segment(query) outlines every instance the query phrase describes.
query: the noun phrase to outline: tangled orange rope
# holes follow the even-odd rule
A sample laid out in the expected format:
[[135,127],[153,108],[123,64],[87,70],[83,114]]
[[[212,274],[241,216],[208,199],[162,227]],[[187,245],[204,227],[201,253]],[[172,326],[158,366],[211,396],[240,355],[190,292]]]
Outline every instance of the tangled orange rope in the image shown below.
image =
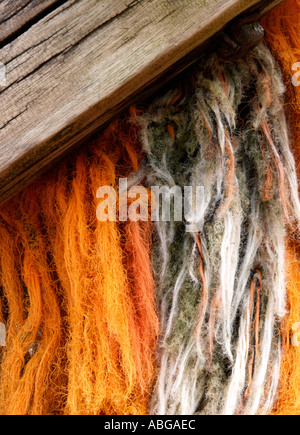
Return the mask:
[[[292,145],[299,175],[300,176],[300,86],[295,86],[296,71],[300,69],[296,64],[300,62],[300,0],[287,0],[281,5],[275,9],[263,19],[262,23],[266,31],[267,40],[279,62],[285,79],[287,91],[286,104],[287,114],[289,115],[292,134]],[[300,244],[293,234],[287,244],[288,251],[286,261],[286,266],[288,277],[289,312],[283,330],[283,334],[286,338],[285,353],[282,366],[281,383],[279,398],[274,411],[274,415],[300,415],[300,345],[297,341],[297,327],[300,331]]]
[[154,358],[158,329],[151,262],[151,246],[152,226],[150,222],[126,222],[122,224],[115,222],[99,222],[96,217],[96,209],[99,201],[96,197],[97,189],[103,185],[116,186],[119,177],[126,177],[138,168],[141,157],[136,129],[124,120],[113,122],[104,133],[90,146],[26,189],[0,210],[0,222],[1,318],[7,328],[7,346],[0,349],[0,413],[8,415],[23,414],[45,415],[50,414],[145,414],[154,374]]

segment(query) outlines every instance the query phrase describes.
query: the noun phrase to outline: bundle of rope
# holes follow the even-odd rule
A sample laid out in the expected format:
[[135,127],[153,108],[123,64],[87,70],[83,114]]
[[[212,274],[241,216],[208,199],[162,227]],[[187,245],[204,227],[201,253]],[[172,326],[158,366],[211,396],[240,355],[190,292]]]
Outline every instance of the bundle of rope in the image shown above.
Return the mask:
[[[300,9],[300,0],[289,0],[264,20],[269,44],[278,57],[284,78],[269,49],[262,43],[243,59],[225,62],[212,53],[187,72],[178,84],[147,105],[132,107],[128,113],[115,120],[90,144],[67,159],[0,208],[0,321],[6,330],[5,346],[0,347],[0,414],[75,414],[233,415],[292,414],[300,411],[300,353],[293,336],[299,318],[300,300],[299,234],[300,214],[298,180],[294,154],[300,171],[300,155],[297,145],[300,129],[299,89],[289,84],[291,67],[298,59],[300,37],[292,18]],[[150,208],[138,219],[98,219],[99,187],[114,188],[118,205],[122,198],[117,195],[119,180],[125,178],[131,188],[144,187],[150,200],[149,189],[167,190],[174,203],[169,216],[158,215]],[[186,188],[192,193],[189,201],[175,201]],[[128,208],[135,198],[128,194]],[[285,79],[288,91],[285,105]],[[160,205],[159,198],[150,203]]]
[[[291,146],[296,161],[298,176],[300,176],[300,151],[299,147],[300,135],[300,77],[299,73],[300,65],[300,0],[286,0],[285,2],[265,17],[262,23],[266,31],[267,41],[279,63],[282,70],[286,88],[286,97],[284,105],[289,122],[289,130],[291,138]],[[300,345],[296,335],[300,328],[300,245],[299,238],[291,232],[286,246],[288,253],[286,261],[288,302],[288,312],[283,328],[283,332],[285,339],[285,352],[282,367],[280,391],[279,399],[274,411],[275,415],[291,415],[300,413]]]
[[[150,408],[153,414],[265,414],[271,411],[277,390],[282,352],[281,323],[286,312],[285,261],[285,230],[297,230],[300,217],[300,208],[295,164],[289,146],[287,126],[282,101],[284,89],[280,74],[269,51],[262,45],[254,50],[246,59],[233,63],[220,61],[216,56],[201,64],[186,81],[194,80],[191,95],[182,95],[180,90],[172,91],[154,103],[146,113],[132,121],[140,126],[143,148],[147,156],[147,166],[141,169],[146,173],[146,183],[150,186],[204,186],[203,202],[187,218],[185,222],[176,222],[174,215],[170,223],[161,221],[156,225],[160,244],[156,248],[156,272],[160,312],[159,374]],[[193,234],[187,232],[187,226],[196,228]]]
[[148,222],[135,223],[99,222],[96,217],[97,189],[103,185],[115,186],[119,176],[125,176],[138,169],[140,158],[136,129],[121,120],[113,123],[97,141],[74,157],[61,163],[58,168],[25,190],[1,209],[0,244],[1,290],[1,316],[7,330],[6,347],[1,347],[0,384],[0,411],[4,414],[145,414],[154,374],[154,351],[156,347],[158,321],[155,309],[154,284],[150,259],[152,224]]

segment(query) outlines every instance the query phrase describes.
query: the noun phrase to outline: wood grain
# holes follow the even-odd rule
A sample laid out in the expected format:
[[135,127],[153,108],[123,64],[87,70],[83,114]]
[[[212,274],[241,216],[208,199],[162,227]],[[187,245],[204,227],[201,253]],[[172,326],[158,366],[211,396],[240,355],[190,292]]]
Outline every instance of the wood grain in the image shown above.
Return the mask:
[[42,170],[81,140],[108,120],[119,110],[126,106],[132,97],[155,81],[219,30],[233,18],[260,1],[258,0],[69,0],[32,26],[23,34],[0,50],[0,61],[6,65],[7,79],[6,85],[0,92],[0,202],[4,202],[38,175]]
[[40,16],[43,12],[48,11],[50,7],[54,7],[59,3],[58,0],[2,0],[0,3],[0,45],[14,35],[17,35],[25,26],[30,24],[35,19]]

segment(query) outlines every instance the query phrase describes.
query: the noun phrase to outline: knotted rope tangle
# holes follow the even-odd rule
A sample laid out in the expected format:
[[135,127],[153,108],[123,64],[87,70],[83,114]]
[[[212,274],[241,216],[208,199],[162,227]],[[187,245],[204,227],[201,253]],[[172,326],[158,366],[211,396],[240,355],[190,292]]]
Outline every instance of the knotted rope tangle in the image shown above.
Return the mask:
[[135,127],[128,125],[126,117],[113,122],[95,142],[61,163],[58,167],[26,189],[0,210],[0,319],[7,327],[7,346],[0,349],[0,413],[7,415],[23,414],[36,415],[59,414],[84,415],[145,414],[154,376],[154,353],[157,341],[158,321],[155,306],[155,290],[150,255],[152,231],[152,222],[99,222],[96,217],[98,201],[95,194],[100,186],[117,186],[119,179],[137,171],[142,157]]
[[[145,182],[149,186],[204,186],[203,204],[183,222],[159,222],[155,228],[159,244],[155,245],[155,266],[160,314],[159,373],[149,411],[154,414],[186,414],[245,415],[266,414],[271,411],[277,392],[282,352],[281,323],[286,311],[285,252],[285,234],[287,228],[297,230],[300,217],[300,208],[294,159],[290,151],[286,121],[282,103],[284,88],[279,71],[265,45],[260,45],[245,60],[224,63],[214,55],[200,64],[185,79],[182,85],[185,91],[175,90],[156,100],[145,114],[133,117],[132,122],[139,124],[141,138],[147,161],[142,169],[146,174]],[[196,234],[186,233],[186,224],[195,224],[199,230]]]
[[[300,150],[299,146],[300,134],[300,83],[299,76],[300,48],[300,0],[287,0],[264,18],[263,25],[266,30],[266,39],[279,63],[282,70],[286,88],[285,108],[290,122],[291,144],[296,163],[299,178],[300,174]],[[287,243],[288,254],[286,259],[288,302],[288,312],[282,330],[285,340],[285,350],[281,370],[281,377],[279,397],[274,410],[275,415],[300,415],[300,346],[293,343],[294,334],[299,330],[300,314],[300,247],[299,238],[295,237],[295,234],[291,233]]]

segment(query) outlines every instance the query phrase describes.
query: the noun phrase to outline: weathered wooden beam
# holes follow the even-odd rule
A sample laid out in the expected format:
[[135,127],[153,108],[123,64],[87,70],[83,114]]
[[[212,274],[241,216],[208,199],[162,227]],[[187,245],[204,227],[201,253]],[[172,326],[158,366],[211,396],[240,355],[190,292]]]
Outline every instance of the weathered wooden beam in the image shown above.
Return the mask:
[[[0,49],[0,61],[6,66],[6,83],[0,92],[0,202],[4,202],[35,178],[41,171],[82,139],[109,120],[117,111],[125,107],[132,98],[172,69],[174,65],[182,65],[182,60],[239,14],[257,4],[259,0],[76,0],[69,0],[42,18],[14,40]],[[3,1],[9,5],[13,1]]]
[[2,0],[0,3],[0,44],[17,34],[26,26],[30,25],[34,19],[36,19],[44,13],[50,12],[51,8],[56,6],[59,2],[58,0]]

